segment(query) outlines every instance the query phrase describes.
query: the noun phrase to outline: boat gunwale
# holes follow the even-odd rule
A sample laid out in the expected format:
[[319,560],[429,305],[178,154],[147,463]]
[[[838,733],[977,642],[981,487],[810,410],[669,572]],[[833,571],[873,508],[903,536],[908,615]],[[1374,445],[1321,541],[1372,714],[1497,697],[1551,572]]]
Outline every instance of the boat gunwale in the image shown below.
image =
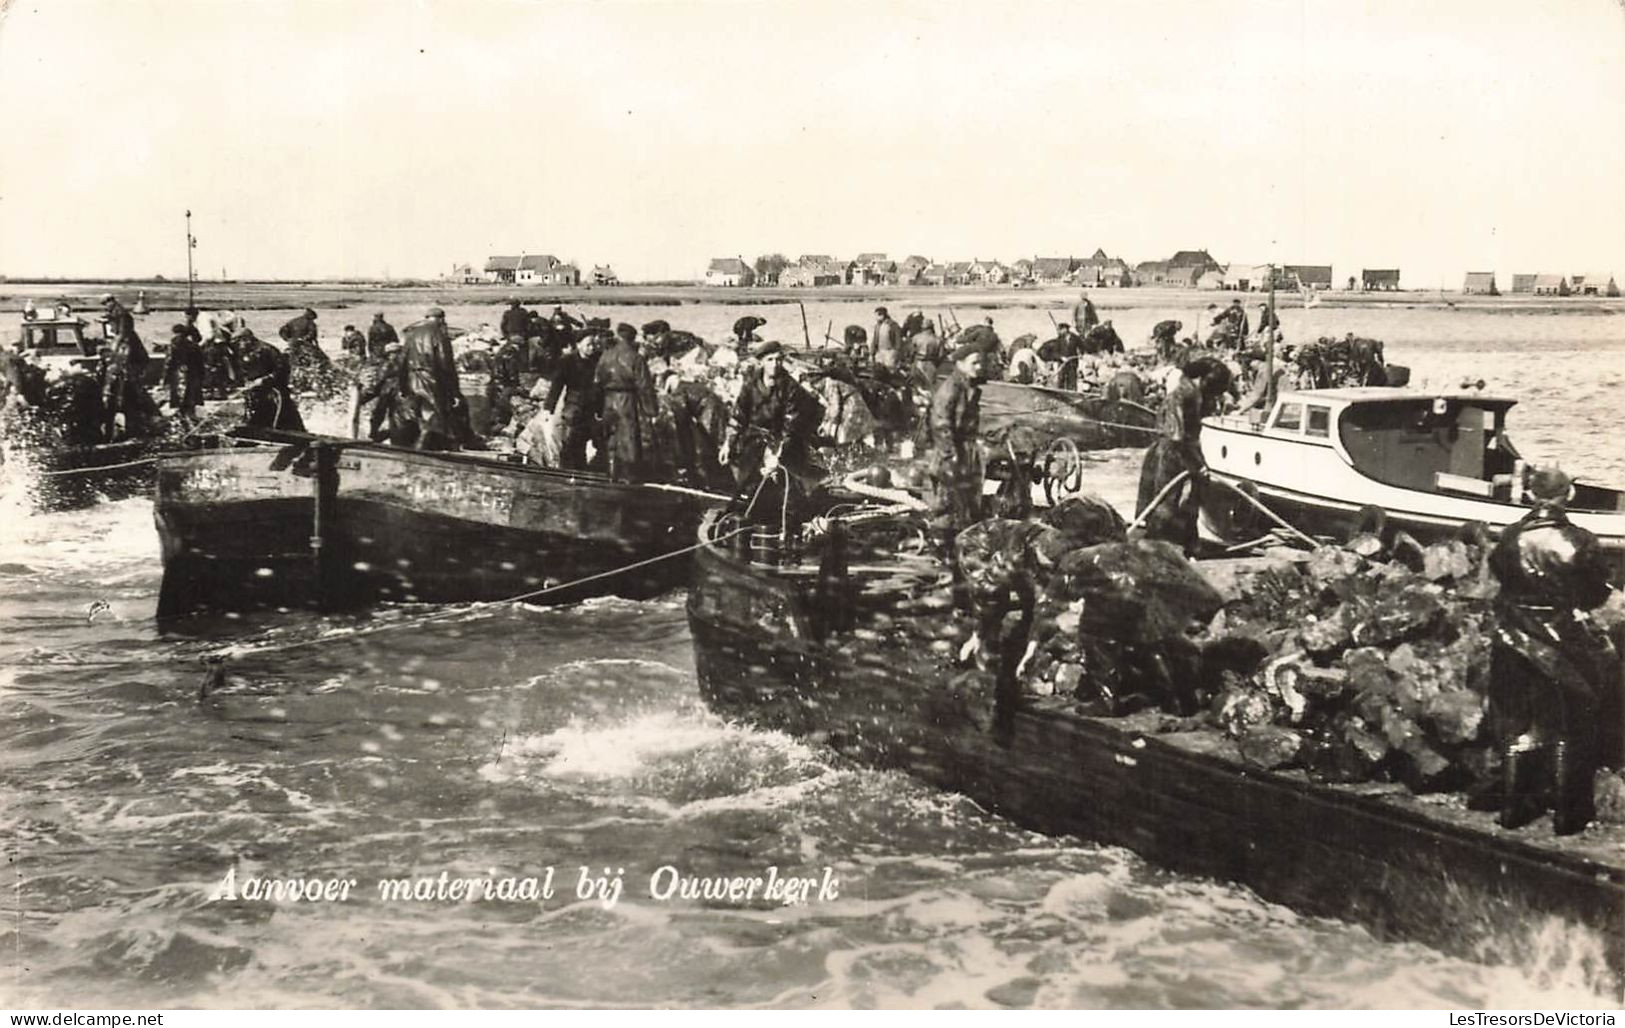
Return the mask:
[[[1472,848],[1491,848],[1504,859],[1513,859],[1547,870],[1554,869],[1587,884],[1600,883],[1618,890],[1625,901],[1625,860],[1614,866],[1586,855],[1542,846],[1529,839],[1512,837],[1430,817],[1426,813],[1371,795],[1341,789],[1334,783],[1315,782],[1305,774],[1290,774],[1250,767],[1226,756],[1182,748],[1154,734],[1118,725],[1111,719],[1092,717],[1057,707],[1062,701],[1024,695],[1014,715],[1038,726],[1053,725],[1084,734],[1090,740],[1140,760],[1150,751],[1159,759],[1290,794],[1330,809],[1349,810],[1432,838]],[[755,587],[780,594],[793,621],[807,622],[803,578],[772,573],[776,568],[739,559],[711,541],[707,533],[696,553],[695,577],[686,606],[687,616],[713,631],[744,635],[744,629],[695,609],[694,592],[707,573],[722,573],[749,580]],[[826,640],[812,639],[798,632],[797,645],[819,651],[816,657],[834,671],[839,651]],[[717,514],[713,510],[701,522],[704,533]],[[1418,801],[1423,794],[1405,793],[1407,798]],[[1625,922],[1624,906],[1615,918]],[[836,632],[829,639],[848,638]]]

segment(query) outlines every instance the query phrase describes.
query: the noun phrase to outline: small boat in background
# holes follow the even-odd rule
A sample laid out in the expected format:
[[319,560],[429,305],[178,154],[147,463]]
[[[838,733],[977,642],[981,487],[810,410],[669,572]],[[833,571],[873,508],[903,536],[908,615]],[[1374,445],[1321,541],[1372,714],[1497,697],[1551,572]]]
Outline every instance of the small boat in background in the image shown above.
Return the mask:
[[[0,463],[12,465],[17,478],[24,482],[29,505],[40,511],[56,511],[83,508],[102,501],[126,499],[149,492],[153,484],[153,457],[165,443],[160,422],[150,435],[102,442],[100,339],[86,333],[87,323],[65,308],[49,316],[26,318],[21,322],[18,343],[23,355],[22,378],[35,377],[10,385],[22,390],[27,404],[9,414],[1,438]],[[147,363],[142,385],[153,386],[161,372],[164,349],[160,347]]]
[[[1342,537],[1360,528],[1404,530],[1424,543],[1457,536],[1468,524],[1481,523],[1492,537],[1527,514],[1531,503],[1525,492],[1527,465],[1506,434],[1507,415],[1517,400],[1468,389],[1431,393],[1406,388],[1362,387],[1283,392],[1265,416],[1223,415],[1204,420],[1202,448],[1212,474],[1252,492],[1273,511],[1307,534]],[[1572,522],[1595,533],[1614,561],[1617,576],[1625,577],[1625,491],[1579,482],[1567,509]],[[1204,512],[1204,527],[1222,539],[1248,534],[1235,531],[1231,501],[1220,495]]]

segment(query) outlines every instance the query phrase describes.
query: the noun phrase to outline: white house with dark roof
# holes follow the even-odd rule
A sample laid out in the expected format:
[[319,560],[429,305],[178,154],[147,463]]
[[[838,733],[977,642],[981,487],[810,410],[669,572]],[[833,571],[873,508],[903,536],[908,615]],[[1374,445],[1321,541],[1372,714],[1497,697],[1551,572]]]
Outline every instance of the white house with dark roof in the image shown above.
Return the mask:
[[1571,292],[1575,295],[1593,295],[1603,297],[1619,297],[1620,291],[1612,273],[1603,272],[1588,272],[1570,276]]
[[703,279],[704,285],[726,287],[747,287],[753,285],[755,280],[754,270],[739,257],[711,259]]

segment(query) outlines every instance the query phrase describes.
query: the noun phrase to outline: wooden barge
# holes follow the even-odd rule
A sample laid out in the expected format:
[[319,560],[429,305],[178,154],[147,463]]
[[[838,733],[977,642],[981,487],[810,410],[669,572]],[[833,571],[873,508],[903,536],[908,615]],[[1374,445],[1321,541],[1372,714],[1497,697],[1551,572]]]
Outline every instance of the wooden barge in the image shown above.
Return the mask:
[[[243,430],[213,441],[207,448],[163,455],[158,461],[155,515],[165,565],[158,612],[160,619],[202,610],[300,607],[330,609],[384,602],[456,602],[500,600],[551,589],[536,602],[566,602],[604,593],[648,598],[687,581],[688,560],[667,555],[690,548],[702,511],[716,498],[693,490],[612,481],[601,473],[561,471],[505,462],[490,455],[418,451],[305,433]],[[571,589],[554,588],[585,578],[593,579]]]
[[1462,956],[1494,963],[1524,963],[1556,929],[1578,952],[1598,987],[1619,992],[1625,979],[1625,830],[1596,828],[1576,837],[1555,838],[1544,820],[1519,831],[1500,830],[1489,815],[1468,811],[1460,796],[1413,796],[1397,785],[1335,786],[1315,783],[1300,772],[1266,772],[1245,765],[1222,734],[1148,712],[1116,719],[1080,716],[1071,697],[999,696],[991,675],[953,665],[957,642],[948,575],[929,557],[895,555],[909,534],[877,521],[851,530],[845,575],[833,576],[818,558],[767,566],[716,542],[717,521],[706,519],[687,608],[700,688],[705,701],[721,715],[810,738],[876,767],[897,769],[955,791],[1026,827],[1125,847],[1162,867],[1244,884],[1264,898],[1309,914],[1350,919],[1385,937],[1414,939]]

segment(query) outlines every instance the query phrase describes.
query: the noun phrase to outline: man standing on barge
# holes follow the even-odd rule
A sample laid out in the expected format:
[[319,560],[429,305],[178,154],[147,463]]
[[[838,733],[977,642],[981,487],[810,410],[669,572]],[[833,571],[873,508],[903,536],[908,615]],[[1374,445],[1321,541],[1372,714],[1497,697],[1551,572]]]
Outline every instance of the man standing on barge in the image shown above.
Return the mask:
[[930,489],[928,518],[934,542],[943,555],[951,556],[956,535],[980,519],[984,476],[979,446],[981,384],[986,381],[989,357],[987,348],[979,339],[962,343],[953,353],[954,368],[935,388],[929,410],[929,436],[931,451],[929,470]]
[[753,522],[776,523],[782,511],[789,511],[792,523],[800,520],[795,510],[800,493],[799,478],[810,472],[813,437],[822,418],[822,405],[790,376],[784,366],[785,355],[781,343],[771,341],[758,344],[751,350],[751,359],[759,365],[760,375],[748,377],[735,403],[719,458],[733,470],[738,490],[737,500]]
[[1535,506],[1527,515],[1504,531],[1489,558],[1489,567],[1499,581],[1489,683],[1489,718],[1503,757],[1499,823],[1507,829],[1521,827],[1553,809],[1553,832],[1558,835],[1578,834],[1594,816],[1593,781],[1598,766],[1619,764],[1620,662],[1612,643],[1588,613],[1609,597],[1608,563],[1595,534],[1570,522],[1564,508],[1573,482],[1559,470],[1544,468],[1534,471],[1529,486]]
[[603,354],[596,365],[595,380],[602,394],[604,439],[610,477],[620,481],[636,481],[646,477],[655,458],[654,421],[657,405],[652,374],[637,345],[637,331],[631,324],[621,323],[615,328],[616,340]]
[[[1200,445],[1201,421],[1230,387],[1231,375],[1227,366],[1214,357],[1198,357],[1183,366],[1179,380],[1165,400],[1162,413],[1162,436],[1147,451],[1142,466],[1136,506],[1137,515],[1145,515],[1147,536],[1181,545],[1188,557],[1196,547],[1199,510],[1209,472]],[[1168,496],[1161,495],[1182,472],[1190,477]],[[1156,511],[1145,514],[1156,503]]]

